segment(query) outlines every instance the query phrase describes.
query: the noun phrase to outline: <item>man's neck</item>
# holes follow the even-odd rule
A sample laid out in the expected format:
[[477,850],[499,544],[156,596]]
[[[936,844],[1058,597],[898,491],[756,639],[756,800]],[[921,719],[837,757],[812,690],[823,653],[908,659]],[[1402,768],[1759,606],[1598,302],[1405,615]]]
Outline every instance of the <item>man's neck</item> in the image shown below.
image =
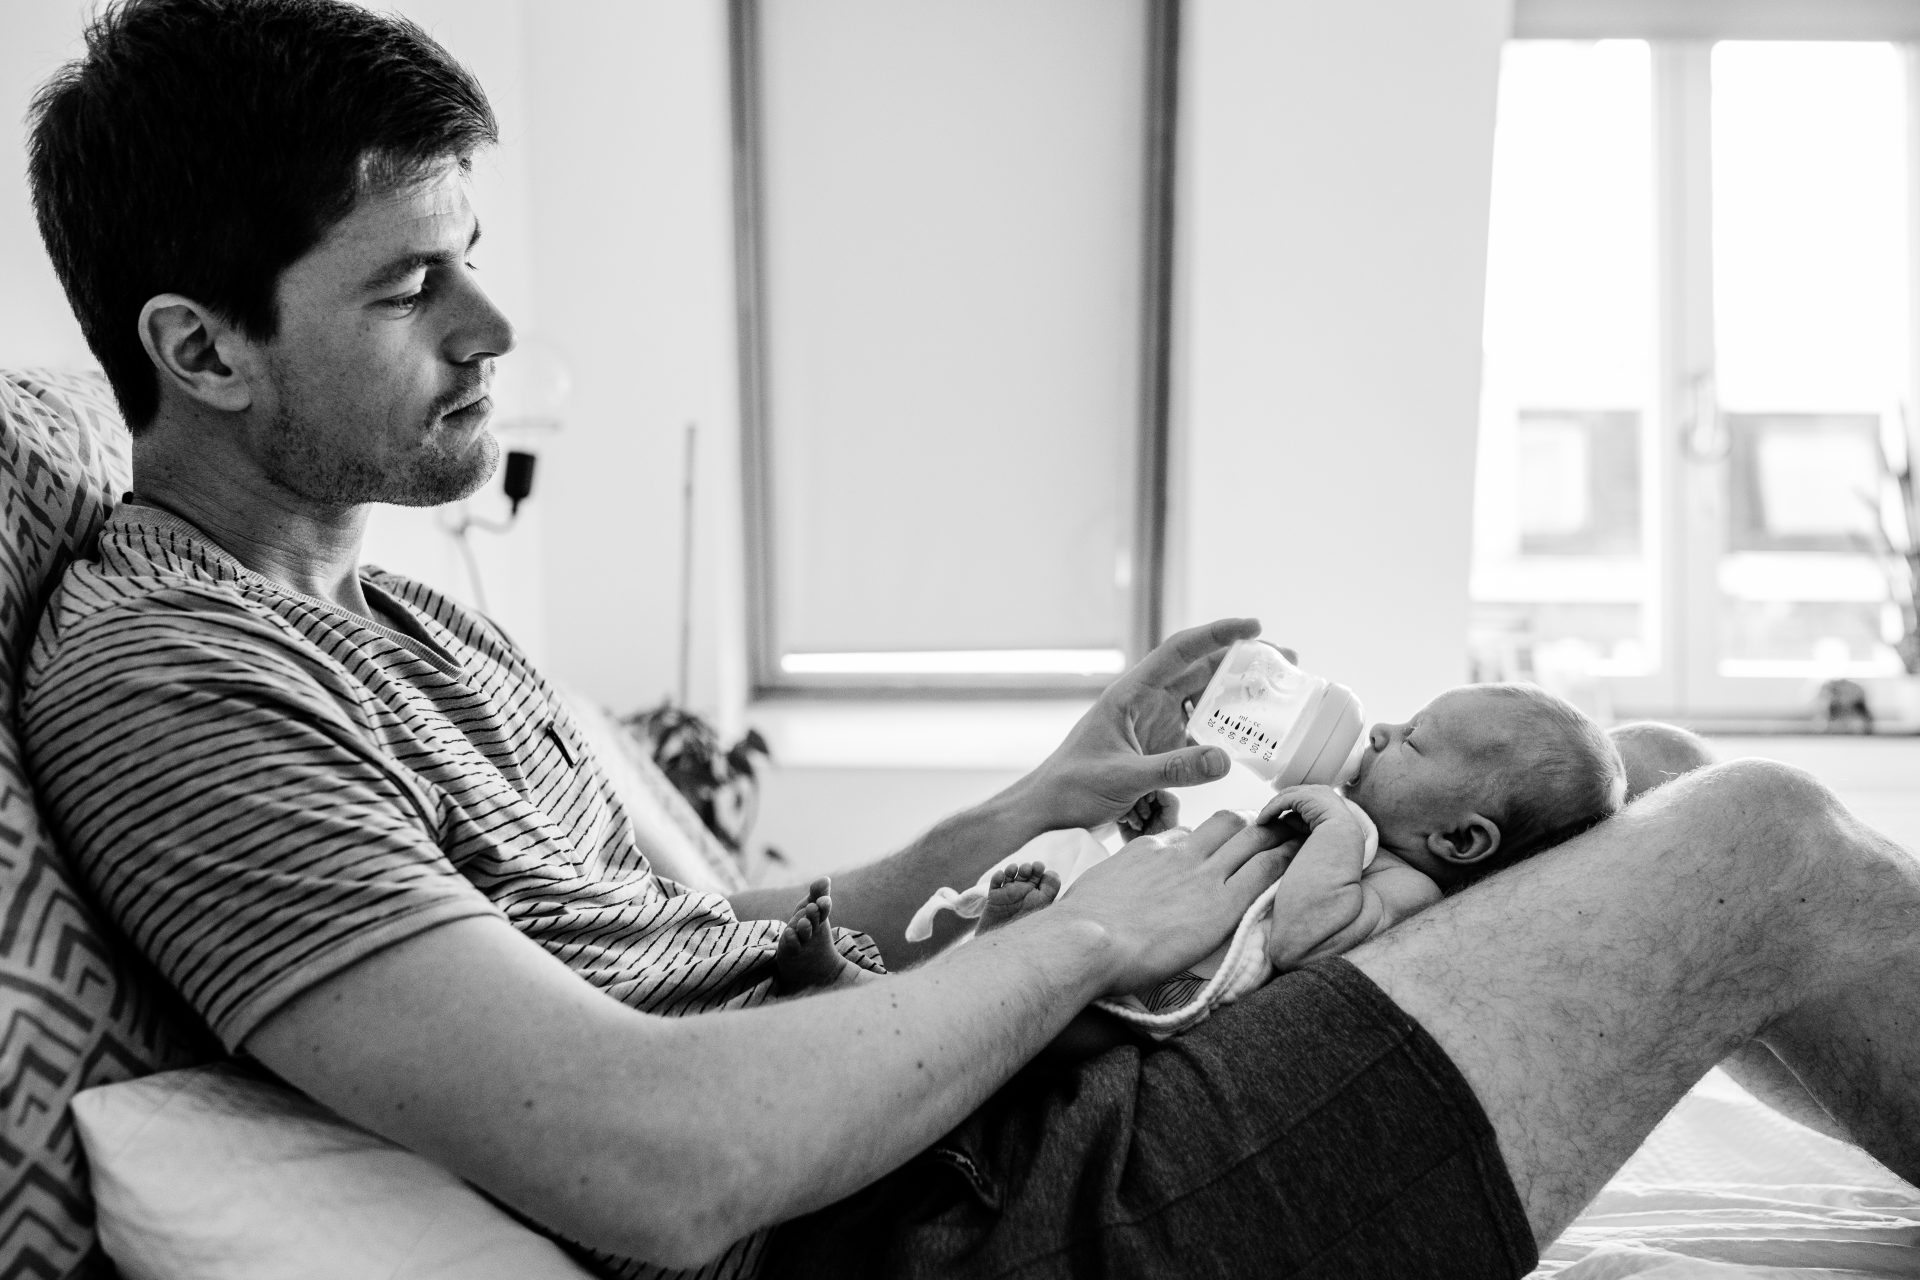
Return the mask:
[[133,452],[134,500],[159,508],[190,523],[244,567],[292,591],[324,600],[371,620],[379,619],[363,592],[357,571],[369,506],[334,508],[310,503],[249,468],[218,464],[232,460],[205,460],[206,465],[178,466],[166,450],[146,447],[146,439],[137,436]]

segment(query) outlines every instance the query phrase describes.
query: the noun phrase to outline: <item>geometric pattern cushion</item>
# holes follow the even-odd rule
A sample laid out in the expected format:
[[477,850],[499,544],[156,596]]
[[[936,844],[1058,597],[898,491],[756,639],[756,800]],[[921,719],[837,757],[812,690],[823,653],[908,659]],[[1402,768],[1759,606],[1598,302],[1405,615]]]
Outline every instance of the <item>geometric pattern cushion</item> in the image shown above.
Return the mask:
[[70,558],[83,550],[130,481],[130,439],[102,375],[0,372],[0,1278],[110,1276],[113,1272],[96,1245],[83,1154],[67,1104],[80,1089],[210,1060],[216,1053],[202,1026],[109,929],[76,884],[45,826],[22,768],[16,716],[19,676],[48,587]]

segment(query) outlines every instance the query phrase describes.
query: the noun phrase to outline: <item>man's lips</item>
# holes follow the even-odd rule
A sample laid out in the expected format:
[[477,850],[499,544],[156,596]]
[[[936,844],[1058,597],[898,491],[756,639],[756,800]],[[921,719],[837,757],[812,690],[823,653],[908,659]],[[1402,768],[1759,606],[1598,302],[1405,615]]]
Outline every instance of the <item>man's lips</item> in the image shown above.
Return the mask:
[[491,410],[492,402],[489,396],[484,394],[446,412],[442,416],[448,419],[456,419],[464,422],[483,415]]

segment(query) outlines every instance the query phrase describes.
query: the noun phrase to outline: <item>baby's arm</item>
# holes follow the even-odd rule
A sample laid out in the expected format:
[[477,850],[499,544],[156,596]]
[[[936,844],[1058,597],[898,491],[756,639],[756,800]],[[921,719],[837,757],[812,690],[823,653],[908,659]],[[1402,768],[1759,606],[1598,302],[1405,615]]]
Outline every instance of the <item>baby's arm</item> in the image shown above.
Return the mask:
[[1293,969],[1321,956],[1340,954],[1439,900],[1441,892],[1431,879],[1384,850],[1363,870],[1365,834],[1341,795],[1327,786],[1305,786],[1284,789],[1262,810],[1261,821],[1271,820],[1290,809],[1311,829],[1307,839],[1282,876],[1274,901],[1268,937],[1268,957],[1278,971]]
[[1362,889],[1377,894],[1383,913],[1368,938],[1439,902],[1444,893],[1435,881],[1397,856],[1379,849],[1373,861],[1362,873]]

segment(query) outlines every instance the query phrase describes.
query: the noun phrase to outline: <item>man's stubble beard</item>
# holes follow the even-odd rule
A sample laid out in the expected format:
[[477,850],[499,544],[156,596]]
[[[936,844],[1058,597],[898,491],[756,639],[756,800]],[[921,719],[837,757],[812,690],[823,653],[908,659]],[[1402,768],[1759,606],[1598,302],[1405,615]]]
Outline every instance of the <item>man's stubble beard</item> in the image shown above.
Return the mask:
[[407,507],[433,507],[469,497],[486,483],[499,464],[499,440],[483,427],[476,442],[459,436],[469,447],[457,453],[433,446],[455,438],[451,429],[438,426],[438,411],[424,436],[424,444],[410,454],[398,470],[361,455],[341,453],[335,441],[309,429],[296,418],[286,397],[282,399],[276,413],[268,445],[268,472],[275,483],[311,503],[340,508],[374,502]]

